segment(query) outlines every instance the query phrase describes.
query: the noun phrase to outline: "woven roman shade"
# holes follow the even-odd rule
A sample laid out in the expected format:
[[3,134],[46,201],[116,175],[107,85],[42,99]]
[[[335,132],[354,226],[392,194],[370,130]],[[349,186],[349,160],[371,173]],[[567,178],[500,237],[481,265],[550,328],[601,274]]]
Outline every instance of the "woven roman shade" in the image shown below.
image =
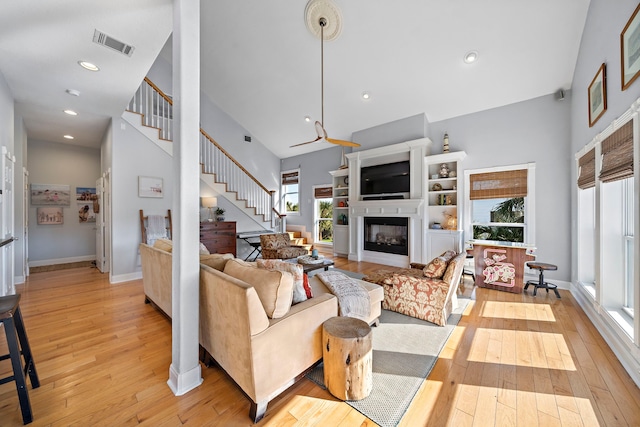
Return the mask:
[[332,196],[332,187],[317,187],[315,188],[314,189],[314,198],[318,199],[331,198]]
[[470,175],[470,199],[473,200],[504,198],[527,197],[527,169],[514,170],[474,174]]
[[593,188],[595,185],[595,147],[578,159],[579,161],[579,174],[577,184],[580,189],[584,189]]
[[282,174],[282,185],[289,185],[296,184],[300,181],[299,180],[298,178],[299,174],[296,170],[296,172],[291,172]]
[[627,178],[632,177],[634,173],[633,162],[633,120],[630,120],[603,141],[601,145],[602,157],[602,168],[599,177],[602,182],[610,182]]

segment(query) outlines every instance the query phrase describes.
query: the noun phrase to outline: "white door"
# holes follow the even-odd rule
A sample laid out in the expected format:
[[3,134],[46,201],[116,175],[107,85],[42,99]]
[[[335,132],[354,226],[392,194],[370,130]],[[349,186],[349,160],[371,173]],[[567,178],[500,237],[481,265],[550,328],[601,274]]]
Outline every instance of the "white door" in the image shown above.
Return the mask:
[[7,149],[3,145],[1,156],[0,165],[1,169],[0,176],[0,244],[4,244],[0,248],[0,296],[3,296],[15,293],[14,282],[14,245],[11,243],[14,237],[14,214],[13,171],[15,158],[10,155]]
[[[104,225],[103,216],[104,212],[103,195],[103,178],[99,178],[96,182],[96,187],[97,205],[100,209],[96,213],[96,266],[101,272],[105,272],[104,267],[105,256],[104,255]],[[96,206],[94,203],[94,213]]]
[[25,278],[29,276],[28,251],[28,237],[29,215],[29,201],[30,197],[29,190],[29,174],[26,168],[23,167],[24,183],[23,211],[23,222],[24,226],[23,235],[23,265],[22,269],[23,271],[23,275]]

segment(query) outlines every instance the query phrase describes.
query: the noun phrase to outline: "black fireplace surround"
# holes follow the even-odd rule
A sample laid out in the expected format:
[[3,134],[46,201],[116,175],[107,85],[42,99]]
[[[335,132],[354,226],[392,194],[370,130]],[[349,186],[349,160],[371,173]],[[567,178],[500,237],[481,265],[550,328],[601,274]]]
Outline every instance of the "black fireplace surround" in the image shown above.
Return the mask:
[[364,250],[388,253],[408,256],[408,217],[364,217]]

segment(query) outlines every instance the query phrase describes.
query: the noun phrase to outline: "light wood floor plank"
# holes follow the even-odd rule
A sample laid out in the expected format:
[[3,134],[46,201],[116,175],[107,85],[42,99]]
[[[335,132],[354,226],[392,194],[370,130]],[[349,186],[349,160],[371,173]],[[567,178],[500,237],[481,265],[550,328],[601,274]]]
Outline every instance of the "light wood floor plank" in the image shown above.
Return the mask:
[[[399,426],[587,426],[640,425],[640,392],[569,292],[561,290],[562,299],[541,292],[534,298],[531,293],[515,294],[473,287],[470,279],[465,279],[462,290],[472,300],[446,344],[428,379],[422,385]],[[145,303],[140,280],[110,286],[107,276],[94,269],[84,267],[33,274],[17,289],[22,295],[21,307],[41,381],[40,389],[29,390],[34,416],[33,426],[91,425],[96,426],[251,426],[248,398],[219,367],[202,368],[204,383],[184,396],[175,397],[166,384],[171,356],[171,324],[152,306]],[[375,426],[373,422],[307,379],[302,379],[269,403],[265,417],[257,426]],[[22,426],[14,383],[0,384],[0,426]],[[335,258],[337,268],[364,273],[374,270],[380,265]],[[9,374],[10,366],[3,362],[0,366],[0,375]],[[0,338],[0,352],[6,353],[6,343]]]

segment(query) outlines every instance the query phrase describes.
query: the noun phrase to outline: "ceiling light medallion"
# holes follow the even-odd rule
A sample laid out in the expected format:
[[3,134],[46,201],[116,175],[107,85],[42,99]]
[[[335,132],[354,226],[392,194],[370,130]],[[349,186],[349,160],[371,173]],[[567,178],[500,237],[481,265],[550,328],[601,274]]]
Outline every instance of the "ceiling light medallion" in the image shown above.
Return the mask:
[[82,67],[90,71],[94,71],[95,72],[99,71],[99,67],[96,65],[92,63],[85,61],[78,61],[78,64]]
[[72,140],[75,138],[71,135],[64,135],[63,137],[66,139]]
[[478,52],[476,51],[471,51],[466,54],[465,53],[464,59],[463,59],[465,63],[470,64],[476,62],[478,59]]
[[68,109],[65,109],[64,112],[65,114],[73,116],[77,116],[79,114],[76,111]]
[[321,120],[314,123],[317,136],[314,140],[293,145],[290,147],[295,147],[313,143],[322,140],[334,144],[343,146],[359,147],[360,144],[349,141],[329,138],[324,126],[324,44],[325,40],[331,40],[339,35],[341,27],[341,15],[339,9],[329,0],[310,0],[305,9],[305,18],[307,26],[311,33],[318,36],[321,40],[320,44],[321,86]]

